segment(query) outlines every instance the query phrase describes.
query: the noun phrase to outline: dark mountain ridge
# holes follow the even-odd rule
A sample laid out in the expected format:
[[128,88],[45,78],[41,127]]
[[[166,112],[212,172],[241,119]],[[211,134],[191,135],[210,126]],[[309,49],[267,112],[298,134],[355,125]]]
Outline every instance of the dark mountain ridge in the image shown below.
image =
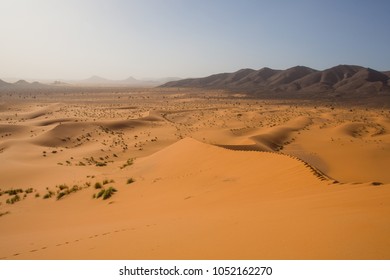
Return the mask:
[[297,66],[284,70],[276,70],[268,68],[263,68],[258,70],[248,69],[242,69],[233,73],[223,73],[201,78],[192,78],[169,82],[160,87],[183,87],[225,89],[255,91],[280,92],[280,91],[293,92],[360,92],[371,93],[390,92],[389,81],[390,83],[390,72],[380,72],[373,69],[354,65],[340,65],[321,71],[303,66]]

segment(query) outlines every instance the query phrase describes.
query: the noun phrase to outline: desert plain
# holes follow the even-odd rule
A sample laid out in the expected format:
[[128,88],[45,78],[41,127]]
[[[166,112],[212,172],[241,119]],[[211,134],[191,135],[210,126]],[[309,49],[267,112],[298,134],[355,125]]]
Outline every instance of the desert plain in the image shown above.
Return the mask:
[[371,104],[322,100],[249,98],[244,94],[216,90],[168,88],[142,89],[101,89],[60,92],[7,93],[0,96],[0,259],[390,259],[390,111],[388,103]]

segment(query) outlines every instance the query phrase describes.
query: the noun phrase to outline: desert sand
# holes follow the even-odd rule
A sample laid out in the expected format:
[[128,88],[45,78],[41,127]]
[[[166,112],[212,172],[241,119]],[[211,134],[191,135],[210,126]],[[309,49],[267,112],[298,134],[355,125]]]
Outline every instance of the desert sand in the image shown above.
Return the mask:
[[340,104],[322,101],[251,99],[240,93],[232,94],[219,90],[171,89],[129,89],[46,93],[0,93],[0,259],[390,259],[390,112],[388,107]]

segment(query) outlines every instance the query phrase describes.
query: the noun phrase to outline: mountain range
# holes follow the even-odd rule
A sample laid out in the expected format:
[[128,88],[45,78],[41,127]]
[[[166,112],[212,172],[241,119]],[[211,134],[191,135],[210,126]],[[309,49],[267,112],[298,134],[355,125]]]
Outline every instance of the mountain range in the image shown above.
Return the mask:
[[47,88],[50,86],[48,85],[37,82],[33,82],[31,83],[24,80],[18,80],[17,82],[13,83],[9,83],[4,81],[0,79],[0,89],[29,89],[33,88],[36,89]]
[[297,66],[284,70],[278,70],[267,68],[263,68],[258,70],[248,69],[242,69],[233,73],[223,73],[201,78],[191,78],[168,82],[160,87],[182,87],[201,88],[228,89],[258,92],[309,92],[313,93],[324,92],[358,92],[371,93],[390,92],[390,71],[382,72],[360,66],[350,65],[340,65],[321,71],[303,66]]
[[35,82],[37,81],[31,83],[24,80],[19,80],[13,83],[7,82],[0,80],[0,88],[7,89],[18,89],[37,88],[35,89],[44,88],[48,88],[51,86],[94,86],[103,87],[107,86],[112,87],[155,87],[170,81],[181,79],[179,78],[170,77],[158,79],[143,80],[139,80],[132,77],[122,80],[112,80],[97,76],[93,76],[82,80],[66,80],[46,81],[45,83]]

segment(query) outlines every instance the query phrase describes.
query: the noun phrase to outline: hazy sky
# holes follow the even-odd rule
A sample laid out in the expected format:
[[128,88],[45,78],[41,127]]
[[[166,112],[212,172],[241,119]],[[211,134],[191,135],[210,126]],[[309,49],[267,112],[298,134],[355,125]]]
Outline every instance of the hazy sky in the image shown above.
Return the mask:
[[322,70],[340,64],[356,64],[380,70],[390,70],[390,1],[386,0],[321,0],[238,0],[234,1],[224,0],[154,0],[106,0],[61,0],[0,0],[0,78],[10,77],[52,79],[79,79],[95,75],[113,79],[124,79],[131,75],[137,78],[150,77],[198,77],[220,72],[232,72],[244,67],[258,69],[266,66],[282,70],[299,64]]

